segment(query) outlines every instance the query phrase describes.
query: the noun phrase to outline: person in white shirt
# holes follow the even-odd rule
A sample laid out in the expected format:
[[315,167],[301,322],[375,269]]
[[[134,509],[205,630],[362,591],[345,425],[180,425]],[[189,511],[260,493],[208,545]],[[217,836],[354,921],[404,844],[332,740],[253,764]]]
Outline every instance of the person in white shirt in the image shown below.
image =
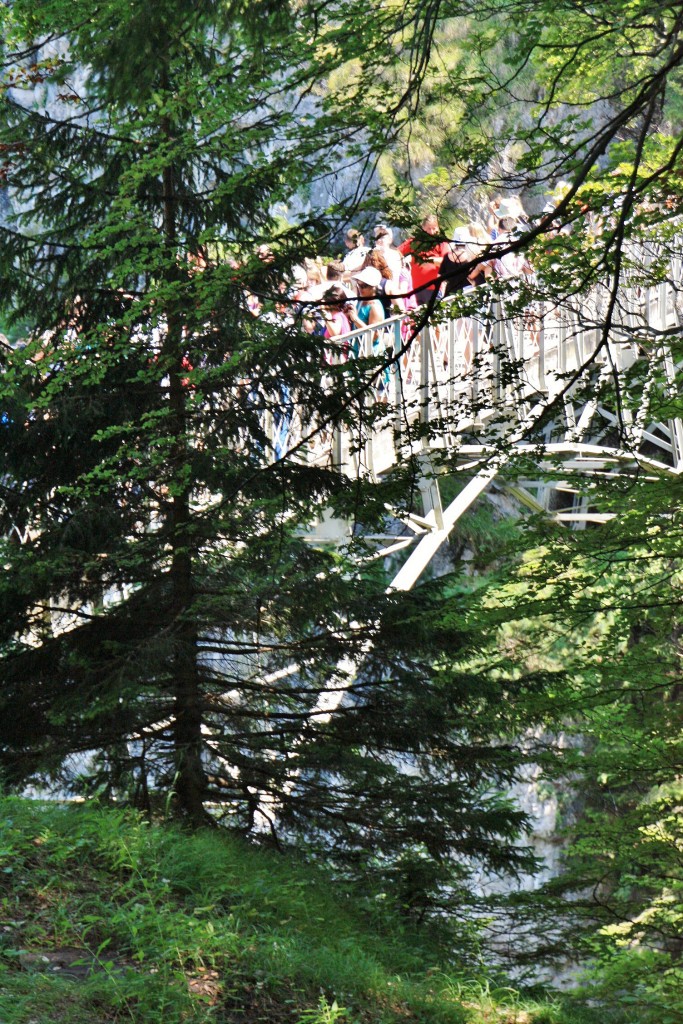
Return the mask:
[[369,249],[365,244],[364,236],[357,229],[350,229],[346,232],[344,243],[348,251],[344,257],[343,261],[346,272],[352,274],[359,270],[362,266]]
[[399,290],[401,273],[403,265],[403,258],[401,254],[394,246],[393,241],[393,235],[391,230],[388,226],[379,224],[374,230],[375,248],[381,252],[391,272],[390,278],[392,291],[397,293]]

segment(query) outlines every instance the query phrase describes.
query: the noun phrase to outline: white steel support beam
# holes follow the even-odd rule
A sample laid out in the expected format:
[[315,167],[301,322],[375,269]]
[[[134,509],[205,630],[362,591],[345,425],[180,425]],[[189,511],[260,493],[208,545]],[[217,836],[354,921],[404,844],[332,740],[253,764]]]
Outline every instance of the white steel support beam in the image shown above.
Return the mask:
[[443,512],[443,526],[423,536],[417,546],[393,580],[388,589],[404,591],[410,590],[436,553],[441,545],[448,537],[457,521],[494,478],[503,463],[499,461],[480,471],[463,489],[450,505]]

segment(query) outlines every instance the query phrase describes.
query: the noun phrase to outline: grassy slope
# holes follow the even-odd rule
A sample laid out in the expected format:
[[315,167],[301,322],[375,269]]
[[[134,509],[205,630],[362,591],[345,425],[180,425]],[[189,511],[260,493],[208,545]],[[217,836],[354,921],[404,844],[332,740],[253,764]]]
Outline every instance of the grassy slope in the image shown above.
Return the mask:
[[279,856],[266,854],[217,834],[187,836],[169,828],[148,826],[130,814],[81,806],[66,808],[18,800],[0,800],[0,1024],[77,1024],[126,1021],[172,1024],[179,1022],[306,1024],[390,1024],[482,1022],[513,1024],[572,1024],[579,1019],[556,1004],[525,1004],[512,992],[489,993],[480,980],[443,974],[435,956],[396,923],[369,925],[341,893],[335,894],[325,877]]

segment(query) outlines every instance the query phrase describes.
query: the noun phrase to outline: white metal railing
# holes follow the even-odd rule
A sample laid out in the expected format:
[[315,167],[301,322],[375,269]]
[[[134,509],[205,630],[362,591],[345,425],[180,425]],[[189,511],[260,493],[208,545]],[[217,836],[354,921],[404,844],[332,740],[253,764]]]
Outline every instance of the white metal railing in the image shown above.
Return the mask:
[[[335,465],[346,474],[385,472],[398,459],[400,450],[417,434],[421,448],[451,445],[462,435],[483,434],[503,414],[507,426],[524,423],[532,408],[543,408],[559,397],[565,442],[579,444],[589,439],[589,428],[600,404],[576,399],[589,376],[607,381],[626,372],[643,355],[664,369],[673,388],[676,369],[660,333],[680,324],[681,267],[672,267],[671,281],[647,287],[638,284],[620,289],[605,339],[603,335],[610,294],[604,285],[559,306],[537,301],[517,315],[506,316],[504,301],[493,302],[483,288],[481,310],[475,317],[442,317],[449,303],[441,303],[441,321],[414,329],[420,311],[390,318],[379,325],[356,330],[332,342],[336,362],[354,359],[382,360],[364,394],[364,404],[374,410],[370,428],[355,432],[332,423],[311,423],[291,404],[283,408],[282,416],[269,414],[268,432],[276,458],[296,449],[307,460]],[[645,386],[635,408],[625,409],[623,429],[631,429],[630,442],[637,444],[647,437],[661,447],[663,462],[679,466],[683,449],[674,439],[683,435],[677,421],[648,431],[648,390]]]

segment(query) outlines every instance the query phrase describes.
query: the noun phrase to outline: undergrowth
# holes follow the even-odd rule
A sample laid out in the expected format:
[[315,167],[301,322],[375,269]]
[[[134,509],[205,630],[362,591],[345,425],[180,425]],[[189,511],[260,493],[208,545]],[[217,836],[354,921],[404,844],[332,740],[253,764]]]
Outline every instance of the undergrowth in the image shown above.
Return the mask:
[[335,888],[325,874],[217,833],[187,835],[169,826],[151,826],[130,812],[87,806],[66,807],[22,800],[0,800],[0,1024],[107,1024],[111,1022],[230,1024],[494,1024],[579,1024],[559,1002],[530,1003],[511,989],[492,989],[489,980],[442,972],[437,949],[388,912],[382,922],[363,920],[351,896]]

